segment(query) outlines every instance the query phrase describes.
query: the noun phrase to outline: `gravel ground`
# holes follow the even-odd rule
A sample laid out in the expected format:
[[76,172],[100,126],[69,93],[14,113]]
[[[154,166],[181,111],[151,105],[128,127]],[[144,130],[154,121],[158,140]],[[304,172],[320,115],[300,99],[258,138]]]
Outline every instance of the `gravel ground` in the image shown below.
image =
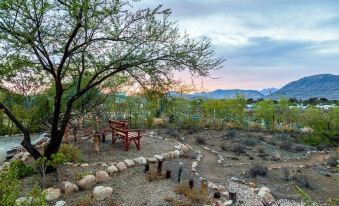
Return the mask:
[[[163,161],[163,174],[167,170],[171,170],[171,179],[167,180],[161,180],[157,182],[149,182],[143,172],[144,166],[137,166],[130,168],[124,172],[118,173],[112,176],[112,180],[96,185],[108,186],[113,188],[113,197],[112,201],[95,202],[90,205],[97,206],[111,205],[128,206],[162,206],[169,205],[163,200],[167,197],[174,197],[178,196],[174,192],[175,186],[178,184],[177,177],[180,161],[184,163],[184,170],[182,174],[182,181],[187,183],[189,179],[194,179],[196,185],[199,181],[190,171],[193,160],[191,157],[183,158],[167,160]],[[131,159],[142,156],[146,158],[158,154],[175,150],[174,146],[179,145],[175,141],[169,140],[165,140],[154,133],[152,135],[148,130],[143,136],[141,144],[143,148],[139,152],[134,145],[128,151],[123,151],[121,142],[112,145],[110,136],[106,137],[106,143],[101,144],[101,152],[98,154],[94,154],[92,148],[92,144],[90,140],[82,142],[78,146],[82,152],[86,163],[90,165],[85,167],[70,165],[64,165],[62,176],[62,180],[69,181],[74,183],[82,176],[92,174],[99,170],[106,170],[108,167],[101,164],[122,161],[126,159]],[[67,205],[73,205],[91,197],[91,193],[92,189],[78,192],[67,196],[63,195],[58,199],[49,204],[54,205],[56,201],[63,200],[67,202]],[[39,183],[41,179],[39,174],[35,174],[22,180],[23,184],[21,196],[25,196],[32,188],[35,182]],[[49,187],[58,188],[59,184],[56,173],[52,173],[47,175],[45,184],[47,189]],[[155,170],[157,166],[156,162],[155,164],[151,164],[151,170]],[[99,163],[94,166],[93,163]]]
[[171,140],[166,141],[162,139],[153,132],[153,136],[150,130],[143,133],[141,140],[141,150],[139,151],[137,150],[135,145],[132,142],[129,151],[124,151],[122,143],[119,139],[113,146],[111,143],[111,136],[110,134],[106,136],[106,143],[101,143],[100,148],[100,154],[94,154],[93,149],[92,141],[88,140],[84,142],[76,144],[80,149],[84,155],[84,159],[88,162],[94,163],[95,162],[116,162],[121,161],[125,159],[131,159],[136,158],[141,156],[145,157],[151,157],[156,154],[166,153],[175,149],[174,146],[179,144]]

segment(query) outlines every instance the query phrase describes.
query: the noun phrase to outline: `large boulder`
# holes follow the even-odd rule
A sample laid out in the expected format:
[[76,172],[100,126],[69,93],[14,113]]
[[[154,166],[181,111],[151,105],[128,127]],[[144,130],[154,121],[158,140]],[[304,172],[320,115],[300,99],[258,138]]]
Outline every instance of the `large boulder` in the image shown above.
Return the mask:
[[110,165],[112,166],[107,167],[107,171],[109,174],[113,174],[118,172],[119,171],[117,167],[114,165]]
[[61,196],[61,190],[57,188],[58,189],[51,188],[47,188],[49,189],[44,190],[44,192],[46,195],[46,199],[47,201],[51,201],[57,199]]
[[121,162],[117,163],[116,167],[118,168],[119,172],[121,172],[127,170],[127,167],[125,163],[124,162]]
[[89,189],[94,186],[97,182],[96,177],[93,175],[88,175],[84,176],[80,181],[79,180],[77,184],[81,190],[84,190]]
[[97,171],[95,175],[97,180],[97,182],[105,182],[110,180],[111,179],[108,174],[108,173],[102,170],[98,170],[100,171]]
[[79,187],[75,184],[71,182],[65,181],[60,184],[60,188],[66,195],[71,194],[75,192],[79,191]]
[[93,195],[94,199],[99,200],[97,201],[102,201],[104,200],[112,197],[113,189],[111,187],[97,186],[96,186],[93,191]]

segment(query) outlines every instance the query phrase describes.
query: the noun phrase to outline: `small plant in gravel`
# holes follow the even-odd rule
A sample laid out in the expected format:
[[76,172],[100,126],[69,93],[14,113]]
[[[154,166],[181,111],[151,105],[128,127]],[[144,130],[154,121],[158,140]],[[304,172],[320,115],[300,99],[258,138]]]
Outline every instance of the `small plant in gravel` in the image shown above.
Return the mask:
[[282,133],[278,135],[278,138],[282,140],[287,140],[291,138],[291,136],[287,133]]
[[309,177],[303,174],[296,174],[294,175],[293,175],[291,179],[292,179],[292,181],[296,182],[294,183],[301,187],[306,188],[310,188],[312,187],[310,182]]
[[197,137],[196,138],[196,143],[200,145],[206,145],[206,139],[200,136],[199,136]]
[[83,156],[79,148],[71,144],[61,144],[61,145],[58,152],[59,152],[65,155],[68,160],[74,163],[82,162],[83,160]]
[[228,130],[226,135],[230,138],[232,138],[232,139],[236,137],[237,135],[237,130],[233,129],[229,130]]
[[56,153],[51,156],[52,158],[51,163],[50,161],[50,165],[56,169],[57,170],[59,182],[61,182],[61,169],[62,165],[68,161],[68,159],[63,153],[57,152],[59,153]]
[[15,160],[11,162],[9,166],[10,168],[8,169],[15,171],[15,174],[16,172],[18,178],[20,178],[28,176],[34,173],[34,170],[32,166],[28,165],[27,165],[21,160]]
[[293,146],[292,150],[293,148],[293,151],[298,152],[303,152],[307,150],[308,149],[305,145],[299,144],[295,144],[297,145]]
[[89,175],[93,175],[94,174],[88,171],[84,171],[86,172],[78,172],[75,174],[75,178],[76,180],[80,180],[85,176]]
[[285,180],[290,180],[290,176],[291,174],[289,169],[288,168],[284,168],[282,169],[283,175]]
[[92,206],[94,202],[94,200],[89,196],[87,196],[79,200],[74,204],[72,205],[75,206]]
[[338,162],[338,160],[334,157],[332,157],[327,160],[327,164],[332,167],[336,167]]
[[164,175],[161,173],[159,173],[156,171],[151,170],[146,176],[146,179],[150,182],[156,182],[162,180],[164,180],[166,178],[165,175]]
[[288,141],[283,141],[285,142],[280,143],[279,148],[284,150],[289,151],[292,149],[292,143]]
[[181,199],[181,200],[177,201],[179,200],[171,199],[173,200],[172,205],[174,202],[174,205],[182,205],[182,203],[186,203],[183,205],[198,205],[202,204],[207,205],[205,204],[210,204],[210,199],[208,193],[203,193],[199,190],[201,189],[195,188],[191,189],[188,184],[178,184],[180,185],[176,186],[175,191],[177,194],[182,195],[188,199],[186,201]]
[[243,140],[242,143],[247,146],[255,146],[257,143],[258,142],[254,139],[250,138],[247,138]]
[[36,168],[41,172],[42,176],[42,183],[45,188],[46,176],[46,172],[49,165],[50,167],[50,161],[46,158],[48,157],[41,157],[36,160],[35,161],[34,163]]
[[246,153],[246,148],[243,144],[237,143],[235,144],[234,144],[230,146],[230,150],[234,153],[238,154],[242,154]]
[[268,172],[268,168],[267,166],[259,165],[255,165],[247,171],[247,176],[253,178],[258,177],[256,176],[266,177]]
[[31,201],[27,201],[23,203],[23,206],[47,206],[48,204],[46,199],[46,195],[38,185],[37,183],[36,183],[30,192],[27,196],[30,197],[32,197],[32,199]]

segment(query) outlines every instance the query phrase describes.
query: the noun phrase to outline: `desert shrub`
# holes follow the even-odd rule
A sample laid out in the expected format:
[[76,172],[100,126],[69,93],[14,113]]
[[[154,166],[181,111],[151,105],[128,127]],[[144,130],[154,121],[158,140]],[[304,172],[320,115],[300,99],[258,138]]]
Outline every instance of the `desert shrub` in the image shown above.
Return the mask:
[[292,181],[296,182],[294,183],[301,187],[306,188],[311,188],[311,184],[309,180],[309,177],[303,174],[296,174],[294,175],[293,175],[291,179],[292,179]]
[[226,135],[230,138],[235,138],[237,135],[237,130],[233,129],[229,129],[231,130],[228,130]]
[[236,143],[238,144],[232,144],[230,147],[230,151],[234,152],[232,153],[241,154],[246,153],[246,147],[242,144]]
[[257,148],[257,151],[260,153],[265,153],[265,148],[261,146]]
[[247,171],[247,176],[252,177],[250,178],[254,178],[258,176],[265,177],[266,177],[268,172],[268,168],[267,166],[259,165],[255,165]]
[[283,141],[285,142],[280,143],[279,148],[285,150],[290,151],[292,148],[292,143],[288,141]]
[[15,171],[11,170],[7,170],[5,171],[0,171],[0,206],[14,206],[15,201],[20,192],[20,182],[17,178],[17,175]]
[[310,206],[319,206],[319,204],[317,203],[307,194],[300,188],[296,185],[294,184],[296,190],[301,199],[305,204],[305,205]]
[[292,150],[293,148],[293,151],[298,152],[302,152],[307,150],[308,148],[304,145],[300,144],[296,144],[298,145],[293,146]]
[[282,140],[287,140],[291,138],[291,136],[287,133],[282,133],[278,135],[278,138]]
[[21,160],[14,160],[10,163],[9,168],[9,169],[14,171],[17,175],[18,178],[20,178],[28,176],[34,173],[34,170],[32,166],[28,165],[27,165]]
[[24,202],[23,205],[24,206],[47,206],[48,204],[46,199],[46,195],[43,191],[38,185],[39,184],[35,184],[32,190],[31,190],[27,196],[30,197],[32,197],[32,200]]
[[151,171],[146,175],[146,179],[150,182],[156,182],[162,180],[164,180],[166,178],[165,175],[161,174],[163,173],[159,173],[156,171]]
[[258,142],[254,139],[250,138],[247,138],[243,140],[242,143],[247,146],[255,146],[257,143]]
[[75,206],[92,206],[94,202],[94,200],[89,197],[85,197],[79,200],[74,204],[72,205]]
[[206,139],[202,137],[198,136],[196,139],[196,143],[202,145],[206,145]]
[[[197,188],[189,189],[191,188],[187,185],[189,184],[178,184],[180,185],[176,186],[175,191],[177,194],[185,196],[185,197],[189,200],[184,202],[188,203],[192,203],[190,205],[208,204],[210,203],[210,199],[209,198],[208,193],[204,193]],[[179,205],[181,205],[179,200]]]
[[80,150],[80,149],[75,146],[71,144],[61,144],[60,149],[59,147],[59,152],[65,155],[69,162],[70,161],[75,163],[79,162],[82,162],[83,160],[83,156]]
[[37,169],[41,172],[42,176],[42,183],[45,188],[46,178],[46,172],[49,165],[50,167],[50,160],[47,159],[47,157],[41,157],[36,160],[35,159],[34,165],[36,168]]
[[52,157],[51,163],[50,161],[50,165],[56,169],[57,170],[59,182],[61,182],[61,166],[68,161],[68,159],[63,153],[57,152],[59,153],[52,154],[51,159]]
[[338,161],[335,157],[331,157],[331,158],[327,160],[327,164],[332,167],[336,167],[337,165],[337,161]]

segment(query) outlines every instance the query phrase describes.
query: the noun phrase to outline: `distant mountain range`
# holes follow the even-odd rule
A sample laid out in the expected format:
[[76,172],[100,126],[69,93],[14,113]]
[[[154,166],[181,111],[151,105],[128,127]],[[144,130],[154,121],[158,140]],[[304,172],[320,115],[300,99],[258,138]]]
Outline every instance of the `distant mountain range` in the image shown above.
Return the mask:
[[[339,75],[325,74],[320,74],[302,78],[296,81],[291,82],[286,85],[280,89],[273,88],[269,88],[258,91],[256,90],[250,90],[230,89],[226,90],[222,89],[218,89],[214,91],[206,92],[201,92],[189,94],[183,96],[190,99],[204,98],[217,99],[229,98],[233,98],[237,95],[242,95],[246,98],[258,99],[263,98],[267,98],[278,99],[282,97],[291,98],[301,99],[318,98],[325,98],[331,100],[339,100]],[[180,94],[172,93],[170,94],[177,96]]]
[[325,74],[318,74],[320,75],[315,75],[307,77],[302,78],[296,81],[291,82],[286,85],[271,95],[271,98],[276,99],[283,97],[301,99],[307,99],[315,97],[318,98],[325,98],[331,100],[339,100],[339,75]]

